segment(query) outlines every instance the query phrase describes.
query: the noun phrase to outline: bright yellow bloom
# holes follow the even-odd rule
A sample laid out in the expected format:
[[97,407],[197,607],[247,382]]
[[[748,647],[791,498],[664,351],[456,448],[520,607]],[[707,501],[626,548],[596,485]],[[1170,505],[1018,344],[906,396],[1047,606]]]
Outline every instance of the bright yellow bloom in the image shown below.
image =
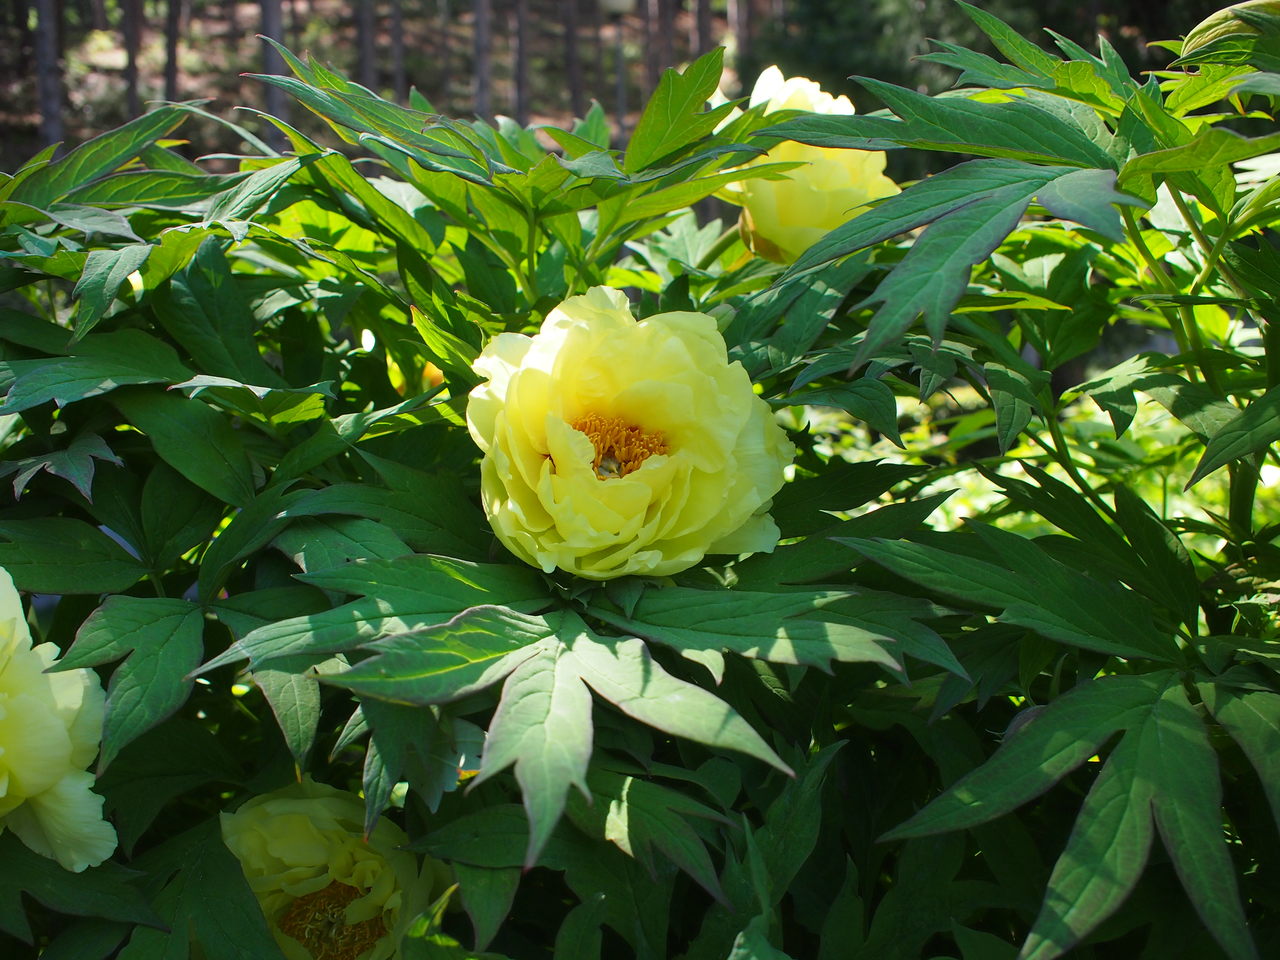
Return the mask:
[[725,344],[712,317],[687,311],[661,314],[636,322],[623,292],[598,286],[552,310],[535,337],[504,333],[490,341],[473,368],[488,381],[472,390],[466,415],[472,436],[484,454],[481,469],[483,504],[498,538],[518,557],[549,572],[556,568],[599,581],[629,574],[668,575],[695,565],[708,553],[742,553],[773,550],[780,533],[766,511],[795,452],[739,362],[728,363]]
[[363,837],[364,803],[358,796],[308,780],[246,801],[236,812],[220,816],[223,840],[237,858],[274,935],[288,960],[382,960],[399,956],[399,941],[408,923],[428,904],[431,880],[420,878],[414,856],[396,848],[408,841],[404,833],[386,818],[381,818],[367,842]]
[[[885,152],[818,147],[786,140],[748,164],[802,161],[805,165],[786,172],[781,180],[751,179],[732,184],[722,195],[744,207],[741,225],[750,247],[759,255],[778,262],[792,262],[829,231],[864,211],[869,202],[901,192],[900,187],[884,174]],[[775,65],[760,74],[749,101],[752,106],[767,104],[766,114],[782,110],[803,110],[819,114],[852,115],[855,111],[847,96],[833,97],[814,82],[802,77],[786,79]]]
[[103,798],[90,790],[95,777],[85,769],[97,755],[104,718],[104,694],[95,672],[86,668],[46,674],[59,652],[52,642],[33,646],[19,596],[8,573],[0,568],[0,831],[8,827],[32,850],[77,873],[110,857],[117,845],[116,831],[102,816]]

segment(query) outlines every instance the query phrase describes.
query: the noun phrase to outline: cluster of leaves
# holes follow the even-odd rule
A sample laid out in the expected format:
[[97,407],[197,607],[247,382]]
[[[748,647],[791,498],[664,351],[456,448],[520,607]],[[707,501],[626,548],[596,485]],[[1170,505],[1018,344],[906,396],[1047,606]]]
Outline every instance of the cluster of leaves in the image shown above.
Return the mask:
[[[461,911],[422,918],[405,956],[780,958],[1259,957],[1280,946],[1276,821],[1280,818],[1275,525],[1259,521],[1259,485],[1280,435],[1280,345],[1274,338],[1277,187],[1231,166],[1276,151],[1280,135],[1240,136],[1227,123],[1260,124],[1280,87],[1262,38],[1138,83],[1104,42],[1097,56],[1064,39],[1053,56],[973,6],[963,6],[1008,62],[949,45],[931,58],[961,72],[962,88],[939,98],[865,79],[889,111],[867,116],[800,116],[704,107],[721,75],[719,51],[663,78],[624,151],[613,150],[598,106],[571,131],[456,121],[384,101],[328,69],[287,56],[295,77],[268,77],[326,120],[350,150],[329,150],[274,119],[293,147],[279,156],[246,131],[238,173],[214,175],[180,157],[170,136],[200,108],[166,105],[57,159],[49,150],[0,182],[1,465],[15,496],[0,509],[0,557],[69,667],[99,667],[110,682],[98,784],[122,838],[118,861],[74,876],[4,840],[0,932],[53,958],[186,956],[187,930],[208,959],[278,956],[217,830],[217,813],[305,772],[364,793],[369,822],[390,810],[422,851],[452,866]],[[478,470],[462,415],[477,350],[498,331],[533,329],[556,303],[599,282],[636,290],[640,314],[691,308],[719,316],[732,353],[796,428],[797,471],[772,504],[785,543],[775,551],[657,581],[631,578],[600,585],[540,574],[501,553],[477,505]],[[699,223],[687,207],[743,176],[780,176],[788,165],[740,165],[783,137],[841,149],[925,148],[975,157],[911,186],[834,231],[786,270],[748,255],[733,227]],[[865,458],[878,437],[905,444],[899,409],[977,400],[896,463]],[[928,525],[956,471],[978,469],[995,501],[960,530]],[[1183,516],[1157,493],[1221,472],[1226,500]],[[1154,455],[1126,435],[1151,404],[1173,419],[1176,441]],[[1126,327],[1154,340],[1109,369],[1086,367]],[[1110,431],[1076,429],[1081,402],[1105,411]],[[840,411],[846,443],[831,445],[817,410]]]

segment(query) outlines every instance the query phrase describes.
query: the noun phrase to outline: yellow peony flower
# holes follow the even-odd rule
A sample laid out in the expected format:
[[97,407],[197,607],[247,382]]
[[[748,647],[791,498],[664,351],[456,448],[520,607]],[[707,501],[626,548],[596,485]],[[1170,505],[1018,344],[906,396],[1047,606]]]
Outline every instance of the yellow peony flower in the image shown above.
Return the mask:
[[32,850],[77,873],[110,857],[117,845],[116,831],[102,816],[103,798],[91,791],[95,777],[85,769],[96,756],[102,733],[105,697],[95,672],[86,668],[46,674],[59,652],[52,642],[33,646],[18,594],[8,573],[0,568],[0,831],[8,827]]
[[396,848],[408,842],[404,832],[382,817],[367,842],[363,837],[364,803],[358,796],[309,780],[246,801],[236,812],[220,815],[223,840],[238,860],[276,939],[288,960],[382,960],[399,956],[399,943],[405,928],[427,904],[432,880],[420,878],[414,856]]
[[602,580],[630,574],[667,575],[688,568],[710,553],[741,553],[773,550],[780,532],[766,512],[795,451],[738,362],[728,363],[725,344],[711,316],[686,312],[665,313],[636,322],[623,292],[599,286],[562,304],[550,313],[535,337],[504,332],[489,343],[473,366],[487,381],[472,390],[466,414],[472,437],[484,453],[481,470],[483,504],[498,538],[518,557],[549,572],[557,567],[586,578]]
[[[748,166],[768,162],[803,162],[807,165],[787,171],[782,180],[750,179],[729,186],[722,195],[743,207],[741,226],[748,243],[757,255],[779,262],[792,262],[829,231],[864,211],[866,203],[901,192],[899,186],[883,173],[886,160],[884,152],[818,147],[786,140],[750,162]],[[820,114],[853,115],[854,107],[846,96],[833,97],[814,82],[802,77],[786,79],[775,65],[760,74],[749,101],[752,106],[767,104],[766,114],[782,110],[802,110]]]

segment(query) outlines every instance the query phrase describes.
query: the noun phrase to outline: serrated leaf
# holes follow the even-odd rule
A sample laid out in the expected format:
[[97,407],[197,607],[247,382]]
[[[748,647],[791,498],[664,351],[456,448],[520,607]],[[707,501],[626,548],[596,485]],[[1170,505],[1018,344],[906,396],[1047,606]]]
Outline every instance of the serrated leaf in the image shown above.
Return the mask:
[[560,636],[570,643],[576,668],[580,675],[595,692],[632,718],[675,736],[684,737],[714,748],[738,751],[765,762],[789,775],[791,771],[751,726],[726,703],[705,690],[681,680],[666,672],[652,657],[641,639],[596,636],[573,615],[566,615]]
[[182,599],[112,596],[88,618],[76,633],[75,641],[57,665],[58,669],[96,666],[127,657],[113,672],[108,686],[99,771],[105,770],[123,747],[171,715],[187,700],[193,682],[186,677],[203,656],[203,618],[199,606]]
[[48,453],[0,464],[0,477],[15,474],[13,486],[15,500],[20,499],[28,483],[37,472],[44,471],[67,480],[88,502],[92,503],[92,487],[96,466],[94,460],[100,460],[121,466],[122,462],[110,449],[99,435],[94,433],[80,433],[66,448]]

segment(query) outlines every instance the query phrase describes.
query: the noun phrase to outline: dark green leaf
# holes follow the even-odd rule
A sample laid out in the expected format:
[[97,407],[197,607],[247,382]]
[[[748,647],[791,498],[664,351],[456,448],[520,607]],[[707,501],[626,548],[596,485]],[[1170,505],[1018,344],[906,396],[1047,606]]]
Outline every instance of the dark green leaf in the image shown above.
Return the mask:
[[203,652],[203,617],[199,607],[187,600],[112,596],[90,616],[77,632],[75,642],[57,665],[59,669],[94,666],[127,657],[112,674],[108,688],[99,771],[106,770],[121,748],[168,717],[186,701],[193,682],[186,677],[200,662]]
[[111,537],[83,521],[67,517],[50,516],[33,519],[5,520],[0,525],[0,565],[10,573],[18,589],[38,593],[65,594],[94,594],[125,591],[147,573],[146,569]]

